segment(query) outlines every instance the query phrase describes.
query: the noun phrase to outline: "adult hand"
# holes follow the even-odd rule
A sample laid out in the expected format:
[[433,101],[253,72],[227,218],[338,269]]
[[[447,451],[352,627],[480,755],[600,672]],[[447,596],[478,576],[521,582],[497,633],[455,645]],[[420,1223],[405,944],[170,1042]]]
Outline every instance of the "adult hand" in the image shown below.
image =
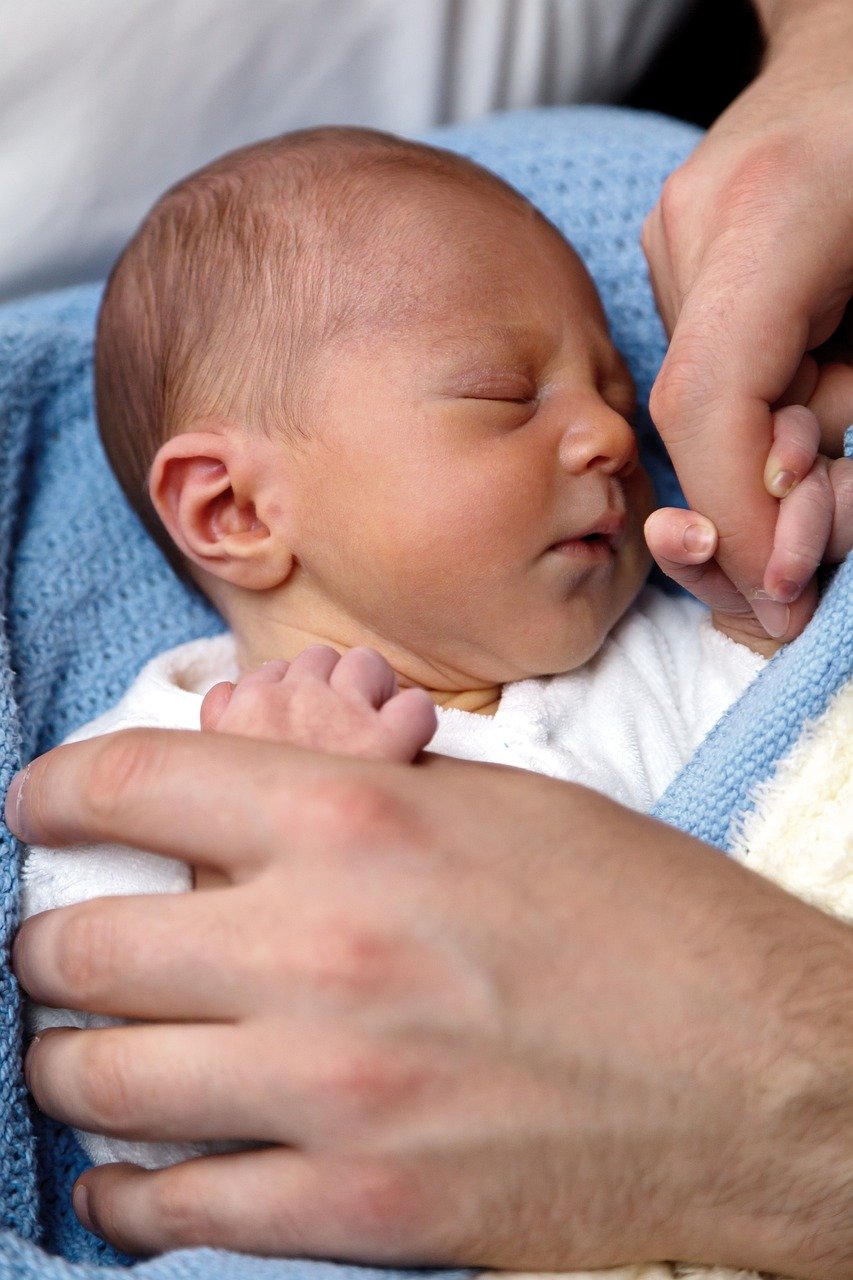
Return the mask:
[[[764,473],[774,477],[781,470],[795,481],[781,501],[774,537],[774,548],[764,579],[780,585],[783,602],[791,597],[786,585],[801,571],[809,579],[820,565],[841,562],[853,549],[853,458],[831,459],[818,453],[819,447],[840,449],[840,440],[821,434],[815,413],[801,405],[783,407],[775,414],[773,452]],[[781,642],[753,634],[754,617],[747,602],[717,563],[718,534],[714,524],[701,514],[679,508],[662,508],[650,514],[644,527],[647,544],[660,569],[712,609],[716,628],[770,657]],[[775,633],[782,636],[787,628],[787,607],[781,603],[782,616]]]
[[17,935],[13,963],[24,988],[36,1001],[155,1022],[83,1031],[49,1030],[29,1050],[25,1069],[35,1100],[46,1112],[81,1128],[144,1139],[230,1138],[271,1144],[149,1172],[124,1164],[88,1170],[78,1182],[74,1205],[96,1231],[134,1254],[202,1243],[264,1253],[326,1256],[378,1263],[443,1263],[553,1269],[678,1257],[839,1280],[853,1267],[849,1188],[853,1159],[851,930],[684,835],[584,789],[523,772],[436,758],[417,768],[320,756],[229,735],[134,730],[59,748],[33,763],[6,803],[11,827],[25,839],[43,844],[120,841],[213,868],[229,883],[185,896],[99,899],[29,918]]
[[[683,166],[670,177],[645,225],[643,240],[658,306],[673,339],[650,400],[653,417],[669,450],[691,506],[705,513],[720,530],[719,562],[748,601],[760,590],[775,599],[756,601],[755,614],[773,630],[780,618],[778,581],[765,579],[778,507],[761,478],[772,440],[774,407],[792,400],[787,390],[809,380],[813,367],[804,354],[825,341],[837,329],[853,289],[853,133],[848,126],[853,114],[853,11],[846,0],[765,0],[757,5],[765,20],[769,41],[766,65],[754,83],[723,114]],[[787,639],[799,633],[813,611],[816,595],[813,583],[791,604]],[[853,421],[853,400],[848,379],[842,405],[836,396],[833,411]]]

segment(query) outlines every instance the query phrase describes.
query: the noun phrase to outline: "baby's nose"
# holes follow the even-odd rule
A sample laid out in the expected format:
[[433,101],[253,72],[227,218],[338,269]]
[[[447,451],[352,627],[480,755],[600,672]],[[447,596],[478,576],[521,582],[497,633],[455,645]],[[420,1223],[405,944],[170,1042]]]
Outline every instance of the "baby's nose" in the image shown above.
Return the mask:
[[638,453],[636,436],[630,423],[620,414],[603,402],[581,413],[564,431],[560,444],[560,462],[567,470],[577,474],[593,469],[599,469],[607,474],[629,473],[637,465]]

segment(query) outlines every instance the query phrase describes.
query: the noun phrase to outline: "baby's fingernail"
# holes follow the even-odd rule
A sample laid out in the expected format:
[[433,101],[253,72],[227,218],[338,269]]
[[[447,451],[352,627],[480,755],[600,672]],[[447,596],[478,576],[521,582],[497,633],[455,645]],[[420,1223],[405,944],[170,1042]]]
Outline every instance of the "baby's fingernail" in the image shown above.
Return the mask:
[[780,470],[775,473],[770,480],[767,486],[770,493],[777,498],[784,498],[792,490],[796,483],[797,477],[791,470]]
[[710,524],[697,522],[689,525],[683,532],[683,545],[685,550],[691,553],[707,553],[713,550],[716,539],[716,532]]
[[789,604],[796,600],[802,592],[802,585],[791,580],[782,580],[777,585],[773,598],[784,603]]
[[760,589],[752,593],[750,602],[756,617],[769,636],[773,638],[781,638],[787,631],[790,620],[790,611],[787,604],[770,598],[766,592]]

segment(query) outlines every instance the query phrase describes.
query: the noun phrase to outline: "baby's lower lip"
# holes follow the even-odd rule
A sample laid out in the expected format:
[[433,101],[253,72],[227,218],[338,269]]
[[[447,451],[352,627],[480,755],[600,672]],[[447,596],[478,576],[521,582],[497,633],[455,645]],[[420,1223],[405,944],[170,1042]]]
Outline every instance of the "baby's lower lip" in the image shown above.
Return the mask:
[[603,537],[583,538],[567,539],[554,544],[548,549],[565,556],[582,559],[589,561],[605,561],[611,559],[614,554],[614,550],[609,540]]

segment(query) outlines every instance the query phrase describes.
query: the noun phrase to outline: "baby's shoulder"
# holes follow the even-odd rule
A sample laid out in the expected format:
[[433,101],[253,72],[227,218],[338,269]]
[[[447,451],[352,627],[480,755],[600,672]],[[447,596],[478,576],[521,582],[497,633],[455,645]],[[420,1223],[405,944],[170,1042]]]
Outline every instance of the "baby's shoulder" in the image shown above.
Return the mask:
[[233,636],[228,632],[216,636],[197,639],[158,654],[144,666],[117,703],[69,735],[64,741],[69,743],[133,727],[198,729],[200,704],[209,687],[223,680],[236,680],[238,674]]

